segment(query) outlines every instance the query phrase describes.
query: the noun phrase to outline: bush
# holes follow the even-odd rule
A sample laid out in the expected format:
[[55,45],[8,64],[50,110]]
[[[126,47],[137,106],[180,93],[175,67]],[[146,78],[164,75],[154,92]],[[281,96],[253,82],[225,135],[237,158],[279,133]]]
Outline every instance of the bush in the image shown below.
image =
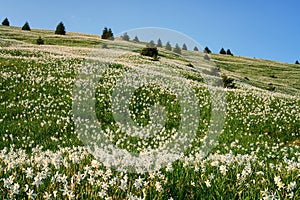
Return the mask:
[[22,30],[30,31],[31,30],[28,22],[27,22],[23,25]]
[[43,39],[39,36],[39,37],[36,42],[38,45],[43,45],[44,43]]
[[55,32],[55,34],[64,35],[66,34],[65,27],[63,23],[64,22],[60,22],[57,26]]
[[195,51],[199,51],[199,49],[195,46],[193,50]]
[[10,22],[9,24],[8,18],[5,18],[2,23],[3,26],[10,26]]
[[204,55],[204,59],[210,61],[210,57],[206,54]]
[[221,48],[220,52],[218,53],[222,54],[226,54],[226,50],[225,52],[224,48]]
[[178,53],[176,54],[181,54],[181,50],[178,44],[176,42],[175,48],[174,46],[173,52]]
[[268,86],[267,90],[271,91],[275,91],[276,89],[276,87],[271,83],[269,83]]
[[158,57],[158,51],[156,47],[151,48],[147,47],[145,49],[144,47],[141,51],[141,55],[151,57],[155,59],[156,61]]
[[109,28],[105,27],[102,34],[101,38],[103,39],[114,40],[113,32],[112,32],[111,28],[107,29]]
[[122,39],[126,41],[129,41],[130,39],[130,38],[127,33],[126,31],[123,35],[124,36],[121,36]]
[[204,53],[210,54],[211,52],[211,50],[206,46],[204,49]]
[[232,88],[235,89],[236,87],[234,81],[234,79],[226,76],[227,75],[222,75],[222,79],[223,81],[224,87],[228,88]]
[[185,43],[184,43],[182,47],[182,50],[187,50],[187,47]]
[[173,50],[172,49],[172,47],[169,41],[166,43],[166,45],[165,49],[169,51]]
[[108,49],[108,47],[106,43],[103,43],[102,46],[103,49]]
[[298,60],[296,60],[295,64],[300,64]]

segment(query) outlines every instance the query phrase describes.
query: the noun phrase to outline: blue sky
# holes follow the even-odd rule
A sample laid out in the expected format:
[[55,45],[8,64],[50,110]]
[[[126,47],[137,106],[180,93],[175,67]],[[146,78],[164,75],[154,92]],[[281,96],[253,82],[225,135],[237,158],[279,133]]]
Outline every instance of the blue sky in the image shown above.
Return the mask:
[[250,1],[232,0],[223,1],[219,0],[208,0],[204,1],[200,0],[183,1],[173,0],[125,0],[116,1],[90,0],[81,1],[75,0],[71,1],[55,0],[48,1],[20,0],[0,0],[0,18],[1,22],[7,16],[12,26],[22,26],[27,20],[32,28],[54,29],[59,22],[63,20],[67,31],[100,34],[105,26],[112,28],[114,34],[135,28],[148,27],[159,27],[171,29],[181,32],[191,37],[203,46],[207,46],[214,52],[218,52],[222,47],[230,49],[236,55],[274,60],[291,63],[300,58],[300,1],[296,0],[254,0]]

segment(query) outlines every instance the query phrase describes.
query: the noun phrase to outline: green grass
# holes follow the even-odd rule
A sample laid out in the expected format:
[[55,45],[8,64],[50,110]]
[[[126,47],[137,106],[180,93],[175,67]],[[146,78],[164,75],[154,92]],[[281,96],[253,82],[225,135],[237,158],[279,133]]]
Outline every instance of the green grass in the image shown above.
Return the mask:
[[[212,54],[211,57],[221,72],[236,80],[237,89],[225,89],[226,107],[226,116],[222,133],[219,137],[217,143],[208,156],[203,156],[199,150],[206,144],[205,136],[211,125],[212,109],[221,115],[222,111],[212,106],[213,91],[218,89],[209,90],[197,68],[203,57],[202,53],[184,51],[182,56],[160,49],[160,61],[154,61],[137,53],[144,43],[125,42],[120,40],[110,41],[101,40],[99,36],[75,33],[68,33],[64,36],[53,35],[53,31],[34,29],[30,32],[21,31],[18,27],[0,27],[0,199],[29,199],[31,192],[36,195],[36,199],[46,199],[48,194],[54,199],[130,199],[257,199],[277,197],[273,199],[300,199],[300,167],[299,163],[300,147],[300,99],[299,66],[267,60]],[[199,119],[195,135],[186,149],[178,160],[152,172],[141,173],[121,172],[93,156],[84,145],[84,141],[80,140],[74,122],[73,104],[74,98],[73,84],[79,79],[79,70],[83,65],[90,69],[96,65],[107,68],[97,83],[95,109],[97,118],[104,130],[102,134],[118,147],[137,154],[143,151],[156,148],[170,140],[179,128],[182,115],[179,100],[163,83],[145,85],[136,90],[130,101],[130,117],[143,128],[150,124],[152,119],[159,114],[151,114],[150,108],[157,102],[165,106],[166,118],[165,130],[148,138],[140,138],[129,134],[115,121],[111,107],[114,88],[120,79],[132,69],[139,69],[140,79],[149,70],[174,77],[172,84],[182,86],[179,77],[192,88],[199,103]],[[35,45],[35,40],[38,36],[42,37],[48,45]],[[97,44],[107,43],[109,49],[94,49]],[[277,88],[273,92],[268,90],[270,82]],[[187,137],[179,134],[175,142]],[[89,58],[97,61],[88,63]],[[194,67],[187,66],[191,61]],[[173,70],[179,72],[173,76]],[[198,116],[191,116],[192,121]]]

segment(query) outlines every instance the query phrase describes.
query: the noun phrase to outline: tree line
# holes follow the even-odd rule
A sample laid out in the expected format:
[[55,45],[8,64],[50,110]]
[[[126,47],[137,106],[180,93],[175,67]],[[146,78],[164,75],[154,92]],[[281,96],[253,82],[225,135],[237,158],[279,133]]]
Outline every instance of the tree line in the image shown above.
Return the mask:
[[[165,44],[165,49],[180,54],[182,50],[188,50],[187,45],[184,43],[181,48],[177,42],[173,48],[172,47],[169,41]],[[114,35],[111,28],[109,28],[105,27],[102,32],[101,38],[104,39],[110,40],[114,40]],[[66,33],[66,29],[62,21],[56,27],[55,32],[53,33],[60,35],[65,35]],[[147,45],[148,48],[152,48],[156,47],[162,48],[163,46],[161,39],[160,38],[158,38],[156,45],[152,39]],[[219,52],[219,54],[234,56],[230,49],[225,50],[223,47]],[[27,20],[24,25],[23,25],[21,29],[25,31],[31,31],[30,25],[29,24]],[[10,26],[10,23],[7,17],[2,21],[2,26]],[[125,32],[121,37],[122,39],[126,41],[130,41],[130,39],[129,35]],[[207,47],[205,47],[203,51],[204,53],[209,54],[213,52]],[[37,40],[37,44],[44,44],[43,40],[40,36]],[[136,42],[140,42],[137,36],[136,35],[132,41]],[[198,47],[196,46],[192,49],[195,51],[199,51]],[[300,63],[297,59],[294,63],[299,65]]]

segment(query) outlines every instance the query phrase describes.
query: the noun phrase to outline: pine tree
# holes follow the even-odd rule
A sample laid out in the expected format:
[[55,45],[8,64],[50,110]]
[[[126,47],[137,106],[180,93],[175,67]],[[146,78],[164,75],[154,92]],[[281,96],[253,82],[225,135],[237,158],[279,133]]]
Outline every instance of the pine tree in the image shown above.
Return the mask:
[[162,42],[160,38],[159,38],[157,42],[156,48],[157,47],[162,47]]
[[178,44],[176,42],[175,48],[174,46],[173,52],[178,53],[176,54],[181,54],[181,50]]
[[105,27],[101,36],[102,39],[114,40],[113,34],[111,29],[109,27],[109,29],[106,27]]
[[55,34],[64,35],[66,34],[65,27],[63,23],[64,22],[60,22],[57,26],[55,32]]
[[155,46],[155,44],[153,40],[152,40],[145,46],[149,48],[154,48]]
[[10,24],[8,18],[5,18],[2,23],[3,26],[10,26]]
[[136,37],[132,40],[135,42],[139,42],[139,40],[137,36],[134,36]]
[[126,31],[123,35],[124,36],[121,36],[122,39],[126,41],[129,41],[130,39],[129,35],[128,35]]
[[27,22],[23,25],[22,30],[30,31],[31,30],[28,22]]
[[166,43],[166,45],[165,49],[171,51],[172,49],[172,47],[169,41]]
[[233,55],[230,50],[231,49],[227,49],[226,54],[229,55],[233,56]]
[[204,49],[204,53],[210,54],[211,52],[211,50],[206,46]]
[[185,43],[184,43],[182,47],[182,50],[187,50],[187,47]]
[[109,37],[107,38],[110,40],[114,40],[113,32],[112,32],[111,28],[109,28],[108,33]]
[[218,53],[222,54],[226,54],[226,50],[225,52],[224,48],[221,48],[220,52]]
[[199,50],[195,45],[194,50],[195,51],[199,51]]
[[296,60],[295,64],[300,64],[298,60]]

